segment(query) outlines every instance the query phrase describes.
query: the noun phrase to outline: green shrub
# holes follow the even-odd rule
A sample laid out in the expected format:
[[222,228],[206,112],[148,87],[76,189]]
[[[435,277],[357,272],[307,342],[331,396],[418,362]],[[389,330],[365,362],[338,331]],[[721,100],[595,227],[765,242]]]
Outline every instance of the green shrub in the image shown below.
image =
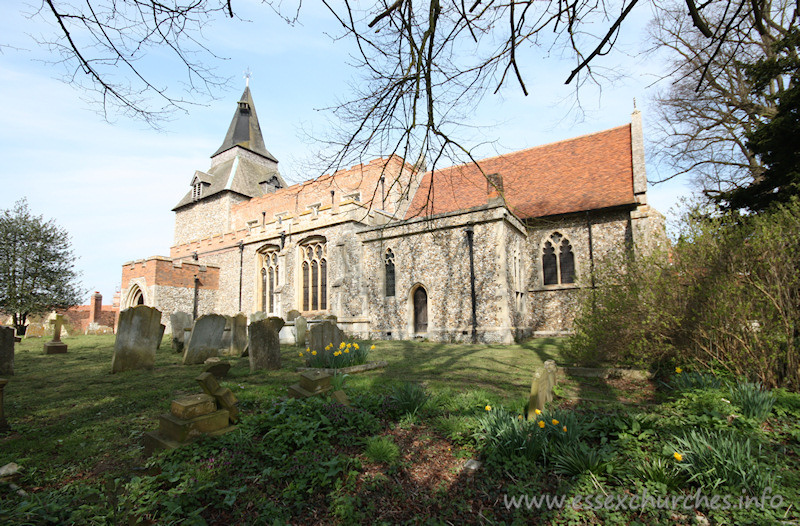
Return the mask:
[[389,464],[394,464],[401,454],[399,448],[390,437],[380,436],[374,436],[365,440],[366,449],[364,455],[373,462]]
[[732,402],[739,406],[743,415],[748,418],[753,418],[759,421],[764,421],[769,415],[777,397],[770,390],[765,390],[761,384],[744,382],[731,387],[730,390]]
[[391,391],[389,397],[393,401],[393,410],[400,414],[415,414],[425,406],[430,397],[423,387],[418,384],[408,382],[404,382],[394,386]]
[[709,493],[722,485],[735,490],[743,490],[752,495],[760,494],[767,487],[776,488],[773,468],[765,469],[761,461],[763,456],[760,445],[754,445],[749,438],[744,437],[735,432],[724,430],[693,430],[675,438],[671,447],[676,455],[677,467],[687,475],[689,482],[697,484],[700,488]]

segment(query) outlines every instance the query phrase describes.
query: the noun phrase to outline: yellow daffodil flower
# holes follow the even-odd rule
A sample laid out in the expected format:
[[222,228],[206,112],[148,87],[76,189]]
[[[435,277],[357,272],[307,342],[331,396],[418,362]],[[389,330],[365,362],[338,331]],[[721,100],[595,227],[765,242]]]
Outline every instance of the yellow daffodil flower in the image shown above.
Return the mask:
[[491,409],[492,409],[490,405],[486,405],[485,408],[486,411],[491,411]]
[[540,428],[544,428],[545,427],[545,423],[542,419],[542,421],[538,421],[538,424]]
[[675,370],[676,374],[681,374],[682,372],[682,368],[680,367],[676,367]]
[[555,419],[554,420],[553,418],[552,423],[554,426],[559,424],[559,421]]
[[542,413],[542,411],[538,409],[535,409],[535,414],[537,415],[541,415]]
[[674,457],[676,461],[681,462],[683,458],[681,454],[677,452],[675,452],[673,456]]

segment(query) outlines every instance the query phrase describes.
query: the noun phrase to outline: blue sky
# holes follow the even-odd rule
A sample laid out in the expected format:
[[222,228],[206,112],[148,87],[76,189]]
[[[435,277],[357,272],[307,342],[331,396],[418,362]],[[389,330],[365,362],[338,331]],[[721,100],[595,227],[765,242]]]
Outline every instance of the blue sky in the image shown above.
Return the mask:
[[[231,79],[230,86],[216,93],[217,99],[175,115],[158,132],[137,121],[119,118],[109,125],[84,99],[86,94],[58,80],[58,67],[41,61],[52,57],[31,37],[53,31],[41,19],[26,17],[14,1],[0,4],[0,32],[3,46],[0,56],[0,209],[10,208],[20,197],[26,197],[33,212],[55,220],[70,232],[84,286],[89,292],[100,291],[108,303],[119,285],[122,263],[155,255],[168,255],[173,236],[173,207],[186,192],[194,171],[209,168],[209,156],[220,146],[244,85],[242,73],[248,66],[253,73],[251,88],[267,148],[279,159],[281,174],[292,183],[319,176],[305,168],[313,157],[315,145],[307,139],[307,132],[323,133],[333,125],[329,114],[320,110],[346,98],[357,73],[348,63],[349,42],[333,40],[325,34],[337,31],[329,15],[318,8],[304,6],[300,24],[290,28],[257,1],[239,2],[246,21],[221,19],[208,29],[210,47],[227,59],[219,64],[218,74]],[[476,143],[489,142],[478,151],[483,157],[598,131],[630,122],[634,96],[643,114],[646,133],[656,115],[649,100],[659,63],[638,57],[649,12],[646,7],[635,14],[619,42],[621,48],[602,63],[623,78],[580,93],[584,113],[574,111],[573,87],[563,86],[572,62],[538,52],[526,53],[522,68],[531,94],[526,98],[515,85],[485,99],[468,124],[476,127],[471,138]],[[681,180],[649,188],[650,203],[665,214],[688,189]],[[151,60],[166,82],[176,83],[171,67],[157,55]],[[662,176],[652,161],[651,150],[658,145],[648,144],[648,177],[654,181]]]

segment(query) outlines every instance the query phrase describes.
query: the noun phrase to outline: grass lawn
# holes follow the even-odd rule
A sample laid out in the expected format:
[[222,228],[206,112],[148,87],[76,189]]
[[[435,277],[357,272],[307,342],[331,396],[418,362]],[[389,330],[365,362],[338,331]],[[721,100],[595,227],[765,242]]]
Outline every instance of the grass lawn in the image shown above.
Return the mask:
[[[759,394],[740,382],[717,380],[699,372],[649,381],[565,378],[556,389],[557,398],[536,421],[526,421],[520,413],[527,398],[532,371],[547,359],[558,359],[564,340],[538,340],[511,346],[460,345],[423,342],[377,342],[369,361],[386,360],[388,367],[346,377],[346,391],[353,404],[348,408],[322,397],[285,401],[286,388],[297,381],[296,367],[303,365],[298,348],[285,346],[282,370],[250,373],[247,359],[236,359],[222,385],[235,391],[242,415],[236,431],[145,459],[140,444],[141,434],[156,428],[159,415],[168,412],[172,398],[201,392],[195,380],[203,365],[183,366],[165,338],[153,370],[109,374],[114,336],[67,337],[68,354],[44,356],[40,339],[25,340],[17,346],[15,373],[5,390],[5,414],[14,431],[0,438],[0,466],[14,461],[22,467],[18,475],[0,480],[0,524],[415,524],[797,524],[800,481],[800,395],[783,391]],[[696,493],[753,497],[781,495],[780,506],[719,510],[701,506],[684,509],[619,509],[598,507],[597,501],[548,509],[518,499],[541,496],[597,496],[668,495],[693,498]],[[467,459],[480,459],[484,465],[475,475],[463,468]]]

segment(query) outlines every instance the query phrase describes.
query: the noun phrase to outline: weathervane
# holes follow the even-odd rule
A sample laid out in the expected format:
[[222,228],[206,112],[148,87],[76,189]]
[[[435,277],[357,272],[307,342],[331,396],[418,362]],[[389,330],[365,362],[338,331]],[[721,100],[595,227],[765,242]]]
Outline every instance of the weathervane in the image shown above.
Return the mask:
[[246,70],[244,72],[244,77],[246,81],[246,87],[249,87],[249,81],[252,76],[252,72],[250,70],[249,65]]

